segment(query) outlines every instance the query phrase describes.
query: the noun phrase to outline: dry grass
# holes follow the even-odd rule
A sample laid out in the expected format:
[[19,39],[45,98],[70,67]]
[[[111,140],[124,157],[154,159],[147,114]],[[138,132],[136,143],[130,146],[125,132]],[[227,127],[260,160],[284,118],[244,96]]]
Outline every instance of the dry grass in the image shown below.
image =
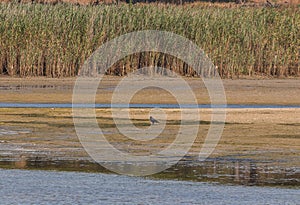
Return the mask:
[[[220,75],[225,78],[244,75],[263,75],[280,77],[281,76],[298,76],[300,71],[299,64],[299,40],[300,16],[297,8],[256,8],[248,7],[230,8],[210,7],[199,5],[176,6],[172,5],[139,5],[133,6],[124,4],[117,6],[80,6],[68,4],[47,5],[35,4],[0,4],[0,73],[12,76],[44,76],[53,77],[74,76],[78,74],[83,63],[92,52],[105,42],[125,33],[142,30],[165,30],[181,35],[191,40],[206,52],[218,68]],[[151,53],[147,52],[128,56],[112,66],[108,74],[123,75],[144,66],[158,66],[172,69],[182,75],[191,76],[199,75],[184,62],[176,58],[160,53]]]
[[[202,6],[227,7],[225,8],[231,7],[252,6],[265,6],[267,1],[263,0],[245,0],[242,4],[236,3],[239,1],[233,0],[213,0],[209,2],[205,0],[203,1],[199,0],[194,1],[184,0],[180,1],[180,0],[160,0],[151,2],[156,3],[171,3],[179,5],[182,1],[184,4]],[[66,3],[84,5],[110,4],[116,4],[117,2],[122,3],[127,2],[123,0],[116,1],[118,0],[19,0],[16,2],[22,3],[36,3],[49,4]],[[271,0],[270,2],[274,3],[276,5],[282,5],[286,6],[299,5],[299,0]],[[0,2],[8,3],[11,2],[15,2],[17,1],[15,0],[0,0]],[[133,2],[146,2],[148,1],[146,0],[133,0]]]

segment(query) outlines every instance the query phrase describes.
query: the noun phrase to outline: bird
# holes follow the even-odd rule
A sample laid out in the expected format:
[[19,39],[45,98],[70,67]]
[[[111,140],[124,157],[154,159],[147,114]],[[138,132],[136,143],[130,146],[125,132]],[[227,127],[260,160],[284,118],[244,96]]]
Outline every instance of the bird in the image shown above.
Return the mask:
[[266,2],[266,6],[269,7],[275,7],[275,4],[268,0]]
[[159,121],[155,119],[151,116],[150,117],[150,121],[152,124],[159,123]]

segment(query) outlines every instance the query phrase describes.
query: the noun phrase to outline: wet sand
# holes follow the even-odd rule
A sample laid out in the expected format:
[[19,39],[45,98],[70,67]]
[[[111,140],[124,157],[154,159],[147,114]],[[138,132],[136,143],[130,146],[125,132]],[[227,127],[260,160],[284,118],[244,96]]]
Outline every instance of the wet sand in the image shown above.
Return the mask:
[[[224,131],[216,148],[205,164],[197,164],[198,155],[210,125],[211,109],[200,109],[201,121],[197,122],[200,126],[197,138],[189,152],[178,166],[159,175],[157,177],[178,179],[188,175],[191,180],[205,180],[212,181],[221,179],[228,183],[253,184],[274,184],[299,185],[300,171],[300,108],[262,109],[227,109],[227,116]],[[13,168],[28,168],[74,170],[106,172],[92,160],[83,148],[75,132],[71,109],[64,108],[0,108],[0,167]],[[299,79],[246,79],[240,80],[223,80],[226,93],[228,104],[253,104],[300,105],[300,86]],[[59,79],[37,78],[12,78],[0,77],[0,102],[72,103],[72,90],[76,78]],[[106,134],[107,140],[120,150],[139,155],[155,153],[164,148],[171,142],[180,125],[179,109],[163,109],[168,115],[166,129],[158,139],[144,143],[130,141],[119,134],[111,115],[111,109],[97,109],[97,121]],[[132,99],[131,103],[143,103],[146,96],[152,95],[150,103],[174,103],[176,99],[168,93],[158,89],[152,88],[139,93]],[[115,77],[106,77],[100,87],[96,99],[96,103],[109,103],[114,88],[120,79]],[[146,129],[150,126],[148,118],[152,109],[130,109],[131,120],[139,128]],[[199,103],[210,103],[205,87],[199,79],[191,78],[187,80],[196,94]],[[208,177],[203,177],[204,171]]]
[[[228,104],[263,104],[300,105],[300,97],[299,93],[300,87],[300,78],[294,78],[292,79],[239,79],[231,80],[229,79],[223,80],[225,90]],[[76,78],[64,78],[60,79],[42,78],[16,78],[0,77],[0,102],[52,103],[72,103],[72,98],[73,88]],[[176,99],[171,94],[160,89],[150,88],[137,93],[131,101],[131,103],[145,103],[145,97],[147,97],[147,103],[164,103],[168,104],[176,103]],[[121,78],[119,77],[106,76],[102,81],[98,89],[96,99],[96,103],[110,103],[112,94],[116,85],[118,84]],[[207,90],[200,78],[184,78],[189,84],[195,94],[199,104],[209,104],[210,102]]]
[[[201,120],[198,135],[190,151],[182,160],[178,167],[158,176],[164,178],[183,178],[182,173],[191,173],[187,179],[191,180],[224,181],[229,183],[248,184],[274,184],[299,185],[300,171],[300,134],[300,108],[291,109],[227,109],[227,117],[225,127],[217,147],[204,164],[199,164],[198,156],[210,125],[211,109],[200,109]],[[63,108],[38,108],[0,108],[0,166],[10,168],[30,168],[93,171],[105,172],[102,167],[97,166],[81,145],[75,131],[72,116],[72,109]],[[179,109],[163,109],[168,115],[167,123],[164,131],[157,139],[144,142],[137,142],[128,139],[119,133],[111,116],[111,109],[97,109],[97,120],[108,141],[121,151],[137,155],[147,155],[156,153],[165,148],[173,139],[180,126]],[[131,119],[136,126],[142,129],[147,129],[150,125],[148,118],[151,109],[130,109]],[[205,172],[211,177],[199,177]],[[249,175],[254,172],[251,167],[255,167],[255,175]],[[198,175],[191,174],[198,172],[192,170],[199,170]],[[218,175],[222,176],[226,173],[228,174],[218,179]],[[256,180],[252,181],[254,176]]]

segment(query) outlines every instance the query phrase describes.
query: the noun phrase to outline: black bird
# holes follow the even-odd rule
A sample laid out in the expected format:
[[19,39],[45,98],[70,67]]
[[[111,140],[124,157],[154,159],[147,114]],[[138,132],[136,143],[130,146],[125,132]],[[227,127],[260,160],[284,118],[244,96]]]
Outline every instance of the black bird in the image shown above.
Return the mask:
[[151,116],[150,117],[150,121],[152,124],[159,123],[159,121],[158,121]]

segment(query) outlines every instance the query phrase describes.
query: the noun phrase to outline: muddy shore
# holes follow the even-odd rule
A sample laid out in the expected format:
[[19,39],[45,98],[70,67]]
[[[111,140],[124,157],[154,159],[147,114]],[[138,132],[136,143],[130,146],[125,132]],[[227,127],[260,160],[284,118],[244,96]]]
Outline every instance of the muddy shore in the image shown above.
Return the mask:
[[[174,167],[165,174],[159,174],[158,177],[171,178],[180,176],[184,179],[183,172],[191,172],[189,178],[193,180],[200,180],[192,174],[194,169],[201,173],[205,172],[209,177],[203,177],[208,181],[219,181],[218,174],[228,173],[221,180],[229,183],[248,184],[274,184],[299,185],[300,171],[300,134],[300,108],[292,109],[228,109],[224,131],[218,144],[211,156],[204,162],[197,162],[198,156],[210,125],[211,110],[207,109],[200,109],[201,118],[198,136],[188,154]],[[48,108],[39,109],[33,108],[0,108],[0,115],[0,166],[10,168],[29,168],[108,172],[93,161],[81,145],[75,131],[72,118],[72,110],[59,108],[54,109]],[[166,109],[165,111],[168,115],[168,122],[163,133],[157,139],[144,142],[137,142],[130,140],[119,134],[112,118],[110,109],[97,109],[97,120],[108,141],[121,151],[137,155],[147,155],[156,153],[174,140],[171,136],[180,128],[179,109]],[[150,109],[130,109],[133,123],[141,129],[147,129],[150,125],[148,118]],[[253,167],[255,168],[255,178],[260,180],[254,182],[249,174]]]
[[[195,141],[189,152],[178,165],[167,171],[156,176],[163,178],[185,178],[188,174],[189,180],[210,181],[222,181],[228,183],[246,184],[250,185],[281,184],[297,186],[300,184],[300,108],[258,109],[228,109],[224,131],[216,148],[205,164],[197,162],[197,157],[209,128],[211,116],[211,109],[200,109],[201,118],[199,132]],[[72,110],[65,108],[0,108],[0,168],[22,168],[71,170],[84,171],[97,171],[108,172],[92,160],[83,148],[75,132],[72,116]],[[287,105],[299,105],[300,97],[298,93],[300,89],[299,79],[264,79],[259,80],[245,79],[241,80],[223,80],[228,104],[264,104]],[[2,78],[0,80],[0,102],[72,103],[72,91],[75,79],[23,78]],[[106,138],[120,150],[135,154],[149,154],[157,152],[173,140],[172,133],[178,131],[180,123],[179,109],[163,109],[168,115],[166,129],[159,138],[153,141],[138,143],[133,142],[119,135],[111,114],[111,109],[97,109],[97,120],[102,129],[109,133]],[[145,96],[152,95],[155,103],[174,103],[174,98],[168,93],[155,89],[150,89],[137,94],[131,103],[142,103]],[[108,103],[114,87],[120,79],[108,76],[98,90],[97,103]],[[148,120],[151,109],[130,109],[131,119],[136,126],[146,130],[150,125]],[[189,79],[190,85],[197,94],[198,103],[209,103],[205,87],[198,79]]]
[[[223,80],[223,82],[228,104],[263,104],[296,105],[300,105],[300,97],[299,93],[300,87],[300,78],[294,78],[292,79],[237,79],[233,80],[227,79]],[[64,78],[60,79],[44,78],[18,78],[0,77],[0,102],[51,103],[72,103],[72,98],[73,88],[76,78]],[[176,101],[172,95],[159,89],[152,88],[136,94],[130,103],[145,103],[144,99],[147,97],[147,103],[176,103]],[[112,94],[116,85],[118,84],[121,78],[117,77],[107,76],[102,80],[97,92],[96,103],[110,103]],[[193,90],[197,98],[199,104],[206,104],[210,102],[207,90],[200,78],[186,78],[185,79]]]

